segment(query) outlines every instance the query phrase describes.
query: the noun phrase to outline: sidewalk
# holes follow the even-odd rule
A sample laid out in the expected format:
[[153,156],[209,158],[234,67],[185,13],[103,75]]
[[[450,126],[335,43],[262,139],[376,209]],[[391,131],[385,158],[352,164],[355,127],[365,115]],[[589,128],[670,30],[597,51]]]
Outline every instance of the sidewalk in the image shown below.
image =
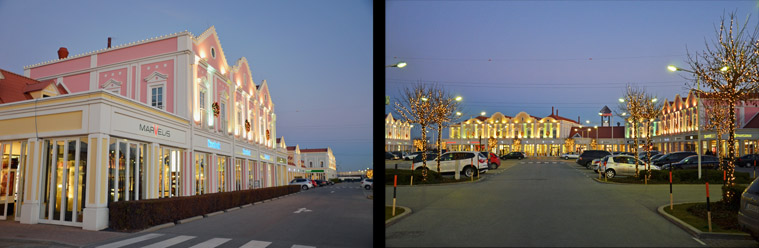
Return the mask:
[[81,229],[81,227],[75,227],[44,224],[21,224],[18,222],[10,220],[1,220],[0,225],[0,241],[5,240],[9,241],[18,240],[44,241],[76,247],[81,247],[90,244],[124,236],[129,235],[129,233],[125,233],[102,231],[89,231]]

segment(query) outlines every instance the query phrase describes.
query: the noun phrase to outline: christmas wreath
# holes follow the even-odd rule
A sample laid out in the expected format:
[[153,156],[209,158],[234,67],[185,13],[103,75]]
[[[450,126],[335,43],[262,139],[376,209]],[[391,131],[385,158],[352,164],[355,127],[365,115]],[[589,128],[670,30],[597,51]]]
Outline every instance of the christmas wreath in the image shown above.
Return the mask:
[[212,105],[212,109],[213,111],[214,117],[219,117],[220,112],[220,108],[218,102],[214,102]]
[[245,126],[246,132],[250,132],[250,131],[251,126],[249,120],[245,120]]

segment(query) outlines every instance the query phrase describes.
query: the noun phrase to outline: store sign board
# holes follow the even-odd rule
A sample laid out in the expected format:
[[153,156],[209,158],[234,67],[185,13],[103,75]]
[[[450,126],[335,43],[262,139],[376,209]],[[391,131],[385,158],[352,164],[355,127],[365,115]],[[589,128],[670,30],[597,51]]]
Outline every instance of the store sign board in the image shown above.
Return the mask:
[[305,170],[305,172],[309,173],[320,172],[324,172],[324,170]]
[[218,141],[214,141],[210,139],[207,139],[207,147],[219,150],[221,149],[221,145]]
[[133,117],[127,116],[117,112],[113,114],[111,122],[112,131],[122,132],[139,136],[164,140],[181,143],[185,142],[185,138],[186,132],[178,129],[171,128],[161,124],[151,121],[138,119]]
[[268,154],[261,153],[260,156],[261,159],[266,160],[273,161],[272,157]]
[[752,138],[752,134],[735,134],[735,138]]
[[243,148],[242,149],[242,154],[247,156],[251,156],[251,151],[247,149]]
[[287,162],[287,160],[286,159],[281,157],[277,157],[277,162],[280,163],[286,164]]

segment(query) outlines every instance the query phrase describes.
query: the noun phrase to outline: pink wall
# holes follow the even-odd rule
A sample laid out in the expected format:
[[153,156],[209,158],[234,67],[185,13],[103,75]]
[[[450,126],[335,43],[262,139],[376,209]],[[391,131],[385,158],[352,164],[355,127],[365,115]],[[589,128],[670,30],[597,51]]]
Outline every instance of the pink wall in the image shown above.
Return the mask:
[[136,66],[132,66],[132,81],[130,82],[131,86],[131,94],[130,98],[132,99],[136,99],[136,83],[138,80],[136,77]]
[[77,75],[67,76],[63,78],[63,83],[71,92],[68,93],[74,93],[88,91],[90,86],[90,73],[82,73]]
[[118,69],[99,73],[98,78],[98,88],[103,88],[105,83],[111,79],[121,82],[120,96],[127,96],[127,84],[128,86],[127,77],[127,68],[121,68],[123,69]]
[[98,54],[97,63],[98,66],[107,65],[129,60],[166,53],[177,51],[177,37],[155,41],[131,47],[119,49]]
[[91,59],[89,55],[82,57],[65,61],[42,66],[30,69],[30,78],[37,79],[44,77],[61,74],[74,71],[79,70],[90,68],[90,63]]
[[[193,49],[195,53],[199,56],[204,55],[204,59],[215,69],[219,70],[224,63],[223,55],[221,53],[220,45],[216,42],[216,38],[214,38],[215,34],[211,34],[202,41],[197,44],[193,44]],[[211,54],[211,47],[214,47],[216,55],[216,58],[213,58]],[[227,67],[226,72],[230,71]]]
[[168,76],[166,80],[165,98],[166,102],[164,103],[168,112],[174,113],[174,103],[173,105],[174,97],[174,76],[175,72],[174,71],[173,60],[166,60],[162,61],[148,64],[144,64],[140,66],[140,77],[142,77],[137,80],[140,80],[140,101],[149,105],[150,104],[147,100],[147,83],[144,79],[153,73],[153,72],[157,71]]

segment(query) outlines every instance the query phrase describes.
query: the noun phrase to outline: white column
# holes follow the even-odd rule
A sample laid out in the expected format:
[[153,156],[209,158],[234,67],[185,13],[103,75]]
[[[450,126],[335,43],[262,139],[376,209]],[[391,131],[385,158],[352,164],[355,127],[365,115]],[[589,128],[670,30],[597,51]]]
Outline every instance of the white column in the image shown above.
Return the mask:
[[41,171],[44,167],[44,161],[41,161],[44,157],[42,153],[44,149],[42,140],[35,138],[30,138],[28,141],[29,152],[28,157],[24,166],[25,172],[24,170],[25,181],[23,187],[25,199],[21,208],[21,218],[20,222],[23,224],[37,224],[39,220],[40,208],[40,194],[41,190],[32,190],[42,186],[44,180],[41,176]]
[[82,196],[86,198],[83,219],[83,229],[88,230],[101,230],[108,227],[108,211],[107,202],[109,190],[108,189],[108,163],[109,141],[109,136],[105,134],[90,134],[88,138],[87,178],[86,195]]

